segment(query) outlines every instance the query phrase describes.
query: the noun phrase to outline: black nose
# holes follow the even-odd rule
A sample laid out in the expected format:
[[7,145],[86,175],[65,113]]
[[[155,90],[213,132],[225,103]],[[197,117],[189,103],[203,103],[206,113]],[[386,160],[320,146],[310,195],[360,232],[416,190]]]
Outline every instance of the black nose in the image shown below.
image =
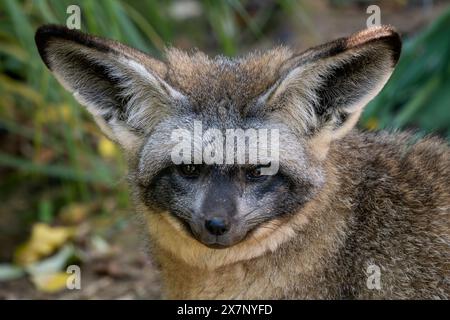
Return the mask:
[[225,219],[217,217],[212,217],[214,218],[208,219],[205,222],[205,227],[208,231],[210,233],[213,235],[219,236],[224,234],[225,233],[229,230],[229,225],[227,221]]

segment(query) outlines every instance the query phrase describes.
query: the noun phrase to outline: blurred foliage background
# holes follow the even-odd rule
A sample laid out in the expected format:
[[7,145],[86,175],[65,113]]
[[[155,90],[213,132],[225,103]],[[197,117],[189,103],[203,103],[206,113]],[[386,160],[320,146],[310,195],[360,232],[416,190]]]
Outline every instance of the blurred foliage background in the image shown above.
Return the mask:
[[[365,28],[368,15],[365,10],[370,3],[380,5],[382,24],[393,24],[404,36],[404,49],[397,69],[382,93],[367,107],[359,124],[367,130],[390,129],[412,129],[421,134],[434,133],[450,139],[450,10],[448,1],[415,0],[372,1],[360,0],[223,0],[182,0],[140,1],[102,0],[98,1],[52,0],[1,0],[0,6],[0,202],[0,261],[13,261],[18,266],[21,262],[17,246],[26,240],[32,227],[38,222],[53,225],[77,225],[92,213],[107,221],[112,213],[129,210],[128,196],[123,179],[125,164],[116,147],[102,136],[89,116],[55,80],[39,58],[34,42],[34,33],[37,27],[46,23],[65,24],[69,15],[66,11],[69,5],[76,4],[81,8],[82,31],[115,39],[159,57],[165,45],[171,45],[184,49],[196,47],[211,54],[239,55],[253,49],[263,49],[278,44],[292,45],[300,50]],[[121,216],[109,230],[119,230],[127,220]],[[43,255],[51,255],[56,249]]]

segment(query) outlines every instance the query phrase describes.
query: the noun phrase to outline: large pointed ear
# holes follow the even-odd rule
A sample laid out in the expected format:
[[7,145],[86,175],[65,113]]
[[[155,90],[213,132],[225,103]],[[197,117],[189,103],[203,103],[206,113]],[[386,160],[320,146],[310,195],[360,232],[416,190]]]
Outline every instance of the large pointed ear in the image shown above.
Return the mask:
[[72,92],[77,101],[86,106],[106,135],[116,141],[126,149],[134,148],[140,143],[141,139],[150,128],[169,112],[170,106],[175,100],[183,98],[182,94],[174,89],[163,80],[166,69],[165,64],[148,56],[141,52],[116,42],[84,34],[61,26],[48,25],[39,28],[36,33],[35,39],[41,58],[57,79],[68,91]]
[[339,39],[321,46],[313,48],[299,55],[295,55],[283,65],[279,81],[267,92],[261,97],[265,109],[276,115],[280,115],[285,119],[289,119],[291,126],[296,128],[309,137],[313,145],[318,148],[325,147],[334,139],[341,137],[355,125],[364,106],[380,92],[392,73],[399,58],[401,47],[401,41],[399,36],[392,28],[384,26],[370,28],[346,38]]

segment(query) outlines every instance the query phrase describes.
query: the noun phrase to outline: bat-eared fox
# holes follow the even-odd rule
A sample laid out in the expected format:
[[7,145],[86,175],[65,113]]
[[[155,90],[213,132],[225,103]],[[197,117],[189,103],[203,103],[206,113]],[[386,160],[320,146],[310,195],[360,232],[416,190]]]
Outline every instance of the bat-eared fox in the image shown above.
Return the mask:
[[[450,295],[450,151],[447,143],[433,136],[421,139],[408,133],[362,132],[354,128],[365,105],[377,95],[391,76],[401,52],[401,40],[397,32],[387,26],[369,28],[353,35],[301,52],[284,47],[234,58],[219,56],[212,58],[197,50],[186,52],[169,47],[161,61],[123,44],[59,26],[49,25],[38,28],[35,39],[41,57],[56,78],[91,114],[104,133],[121,147],[128,161],[128,180],[135,207],[148,239],[150,253],[161,270],[164,298],[180,299],[448,299]],[[183,139],[185,148],[179,148]]]

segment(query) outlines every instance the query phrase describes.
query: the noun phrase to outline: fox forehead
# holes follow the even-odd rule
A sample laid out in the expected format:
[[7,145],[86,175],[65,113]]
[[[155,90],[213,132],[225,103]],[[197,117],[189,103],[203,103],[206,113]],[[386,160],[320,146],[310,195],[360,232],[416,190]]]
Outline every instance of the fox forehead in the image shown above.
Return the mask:
[[[277,130],[277,142],[278,156],[272,160],[277,161],[283,172],[302,183],[308,183],[312,179],[317,181],[322,180],[321,172],[317,172],[317,163],[309,153],[306,140],[291,130],[286,124],[269,120],[257,119],[246,123],[247,127],[233,127],[233,120],[222,123],[215,121],[198,121],[196,114],[190,115],[176,115],[162,121],[147,135],[146,140],[136,156],[134,166],[132,166],[133,180],[138,181],[143,185],[147,185],[156,175],[164,169],[174,165],[172,156],[176,146],[180,141],[178,135],[172,136],[175,131],[182,129],[184,138],[189,138],[191,161],[194,161],[193,155],[194,149],[200,153],[204,159],[206,152],[213,153],[220,152],[223,156],[223,162],[216,165],[222,169],[227,169],[231,165],[225,164],[227,148],[227,143],[237,147],[234,137],[228,135],[229,129],[239,135],[238,129],[243,133],[244,139],[251,139],[246,133],[248,129],[252,130],[258,138],[258,147],[265,148],[261,144],[261,136],[262,134],[272,146],[272,130]],[[249,161],[249,154],[252,150],[257,155],[259,149],[254,150],[249,140],[245,140],[249,142],[244,144],[245,161]],[[221,133],[222,139],[211,139],[211,128]],[[232,163],[233,167],[249,164],[245,163]],[[269,151],[270,156],[274,156],[273,151]],[[260,128],[264,131],[257,132]],[[226,128],[227,124],[231,127]]]
[[176,49],[166,49],[166,59],[167,69],[165,80],[185,94],[193,106],[200,109],[213,107],[225,103],[241,109],[259,95],[263,93],[278,80],[281,66],[293,55],[286,47],[279,47],[265,52],[254,52],[238,58],[230,58],[222,56],[210,57],[200,51],[186,52]]

